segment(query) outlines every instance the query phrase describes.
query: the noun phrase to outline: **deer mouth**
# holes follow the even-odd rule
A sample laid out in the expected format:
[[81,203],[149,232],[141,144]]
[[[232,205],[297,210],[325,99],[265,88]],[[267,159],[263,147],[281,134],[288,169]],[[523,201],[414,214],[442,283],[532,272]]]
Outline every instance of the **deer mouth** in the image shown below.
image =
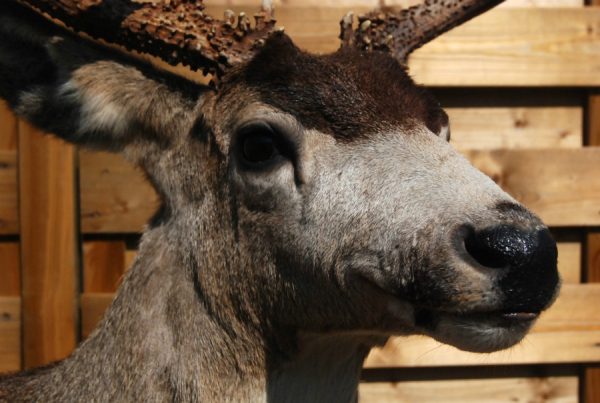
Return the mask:
[[445,316],[452,316],[460,320],[473,322],[494,323],[500,327],[506,327],[530,325],[537,320],[541,313],[540,311],[529,312],[493,311],[455,314],[443,312],[438,312],[428,309],[421,309],[417,308],[414,315],[415,321],[415,325],[420,328],[432,330],[434,329],[439,318]]
[[540,315],[539,311],[529,312],[495,311],[467,313],[453,313],[416,308],[414,313],[415,327],[427,335],[442,343],[448,344],[465,351],[481,353],[488,353],[509,348],[519,343],[526,335]]
[[403,298],[395,293],[391,293],[370,282],[380,296],[384,296],[388,301],[387,306],[390,316],[385,316],[384,328],[391,334],[424,334],[442,343],[450,345],[465,351],[481,353],[488,353],[509,348],[519,343],[526,335],[543,311],[538,306],[508,308],[498,307],[487,310],[483,308],[468,310],[446,310],[441,307],[437,308],[425,306],[418,302]]

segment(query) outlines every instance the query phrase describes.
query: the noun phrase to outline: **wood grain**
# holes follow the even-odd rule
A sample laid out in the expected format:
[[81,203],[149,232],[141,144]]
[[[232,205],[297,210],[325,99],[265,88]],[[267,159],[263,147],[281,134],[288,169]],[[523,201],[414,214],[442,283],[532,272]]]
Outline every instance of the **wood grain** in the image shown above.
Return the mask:
[[21,299],[18,297],[12,297],[0,296],[0,373],[10,371],[16,371],[21,369],[21,340],[20,336],[21,324]]
[[600,360],[600,312],[597,308],[600,304],[600,284],[587,284],[585,285],[565,285],[557,302],[543,315],[530,334],[522,343],[508,350],[490,354],[477,354],[464,352],[422,336],[415,336],[391,339],[383,349],[374,349],[366,362],[366,368],[389,367],[434,366],[554,363],[596,362]]
[[84,233],[107,233],[140,232],[158,207],[158,197],[152,188],[145,179],[141,171],[136,169],[120,156],[106,153],[96,153],[81,151],[80,158],[81,224]]
[[103,317],[105,312],[112,302],[114,295],[113,293],[83,293],[80,298],[81,312],[81,334],[83,338],[87,338],[95,328]]
[[580,237],[572,237],[568,238],[564,237],[558,237],[557,239],[558,253],[558,269],[563,283],[568,284],[576,284],[581,282],[582,264],[582,243]]
[[506,191],[536,213],[550,226],[592,226],[600,224],[600,183],[597,179],[600,174],[600,148],[591,147],[583,149],[563,150],[552,149],[544,150],[503,150],[466,152],[467,156],[475,166],[493,179]]
[[21,289],[20,278],[20,253],[19,244],[16,242],[0,242],[0,297],[9,296],[20,296]]
[[17,155],[15,151],[4,151],[0,150],[0,235],[16,234],[18,231],[18,218],[17,185]]
[[511,402],[524,403],[535,402],[578,403],[578,381],[577,376],[567,377],[529,378],[483,379],[469,379],[434,381],[420,381],[389,383],[361,383],[359,387],[359,402],[364,403],[385,403],[389,402],[420,403],[482,403],[500,403]]
[[13,113],[9,109],[5,101],[0,98],[0,151],[16,151],[17,147],[17,120]]
[[575,107],[478,107],[459,108],[453,107],[445,108],[450,118],[452,135],[451,144],[458,149],[498,149],[557,148],[577,148],[582,146],[583,142],[582,130],[583,126],[583,108]]
[[125,242],[121,241],[90,241],[84,242],[83,249],[83,291],[87,293],[110,293],[115,292],[120,282],[125,269]]
[[21,121],[19,127],[19,146],[21,243],[23,319],[24,364],[27,368],[42,365],[65,357],[74,349],[77,339],[77,318],[76,295],[78,270],[76,224],[74,148],[50,136],[46,136]]
[[585,268],[586,274],[586,281],[592,283],[600,283],[600,231],[596,229],[592,229],[587,233],[586,258],[586,262],[587,264]]
[[[587,233],[586,246],[586,266],[583,268],[586,281],[593,283],[600,283],[600,231],[597,229],[592,229]],[[587,114],[587,123],[586,144],[592,146],[600,146],[600,91],[596,90],[589,91]],[[593,367],[584,368],[583,372],[584,382],[584,401],[590,403],[600,401],[600,368],[597,366]],[[589,3],[597,6],[600,5],[600,0],[593,0]]]
[[533,333],[528,336],[522,344],[505,351],[489,354],[478,354],[464,352],[422,336],[413,336],[390,339],[383,349],[373,349],[365,363],[366,368],[419,367],[481,365],[518,365],[570,363],[597,363],[600,359],[600,331],[591,331],[565,331]]

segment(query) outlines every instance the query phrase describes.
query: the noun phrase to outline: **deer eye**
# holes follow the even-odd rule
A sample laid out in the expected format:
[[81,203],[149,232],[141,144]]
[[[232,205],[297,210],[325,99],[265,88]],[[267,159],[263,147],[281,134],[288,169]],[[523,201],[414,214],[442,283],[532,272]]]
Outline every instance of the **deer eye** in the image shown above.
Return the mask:
[[246,127],[241,130],[240,137],[241,141],[240,146],[241,155],[244,161],[252,165],[260,165],[268,162],[276,158],[279,154],[276,135],[272,128],[266,124],[256,124]]
[[243,156],[248,162],[257,163],[265,162],[271,159],[276,153],[276,148],[272,137],[264,133],[255,133],[245,138],[243,142]]

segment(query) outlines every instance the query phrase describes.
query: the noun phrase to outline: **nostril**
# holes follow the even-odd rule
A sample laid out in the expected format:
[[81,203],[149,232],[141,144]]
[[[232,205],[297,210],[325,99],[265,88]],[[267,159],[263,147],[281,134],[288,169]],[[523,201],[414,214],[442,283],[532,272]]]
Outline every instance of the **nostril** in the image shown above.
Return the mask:
[[501,268],[513,268],[526,265],[535,253],[537,242],[535,233],[526,232],[514,227],[506,225],[499,225],[501,226],[492,227],[479,231],[472,231],[465,237],[465,247],[470,256],[483,266],[496,269]]

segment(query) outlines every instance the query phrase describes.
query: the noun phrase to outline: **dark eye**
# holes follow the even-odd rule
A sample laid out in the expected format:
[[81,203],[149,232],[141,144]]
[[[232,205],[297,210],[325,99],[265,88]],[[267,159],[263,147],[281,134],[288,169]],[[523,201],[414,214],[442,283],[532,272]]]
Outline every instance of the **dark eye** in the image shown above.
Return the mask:
[[279,153],[275,138],[275,134],[269,126],[261,124],[245,128],[241,134],[241,152],[245,161],[251,164],[259,164],[267,162],[277,157]]

